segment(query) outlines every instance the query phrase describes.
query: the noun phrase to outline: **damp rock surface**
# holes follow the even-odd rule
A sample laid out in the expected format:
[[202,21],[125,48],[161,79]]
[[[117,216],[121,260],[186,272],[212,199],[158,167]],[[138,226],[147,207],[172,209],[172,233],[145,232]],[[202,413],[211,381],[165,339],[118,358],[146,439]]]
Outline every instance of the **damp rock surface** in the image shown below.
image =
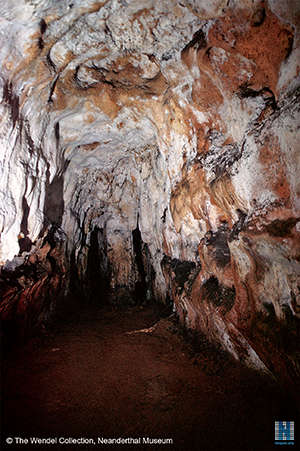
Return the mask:
[[[99,289],[102,302],[127,303],[133,299],[169,301],[185,326],[202,332],[250,366],[268,373],[284,372],[292,379],[299,376],[299,353],[293,344],[299,337],[300,294],[299,105],[299,1],[182,1],[176,4],[170,0],[106,1],[2,0],[0,7],[0,131],[1,153],[0,176],[0,207],[1,315],[9,329],[27,331],[47,323],[60,300],[73,291],[88,299]],[[282,344],[274,341],[274,329],[290,336]]]

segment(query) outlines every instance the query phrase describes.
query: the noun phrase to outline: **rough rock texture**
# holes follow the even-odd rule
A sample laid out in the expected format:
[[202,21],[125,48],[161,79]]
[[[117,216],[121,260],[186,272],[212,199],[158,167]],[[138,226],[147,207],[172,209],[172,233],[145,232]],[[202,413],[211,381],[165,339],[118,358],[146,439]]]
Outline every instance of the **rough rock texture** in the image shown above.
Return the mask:
[[88,297],[120,301],[134,298],[170,301],[187,327],[203,332],[246,363],[264,371],[298,373],[295,344],[300,310],[300,194],[299,169],[300,50],[299,31],[300,9],[298,0],[234,1],[109,0],[100,2],[93,0],[2,0],[0,8],[1,113],[0,246],[2,293],[1,311],[4,318],[13,321],[20,310],[27,327],[47,319],[58,297],[79,290]]

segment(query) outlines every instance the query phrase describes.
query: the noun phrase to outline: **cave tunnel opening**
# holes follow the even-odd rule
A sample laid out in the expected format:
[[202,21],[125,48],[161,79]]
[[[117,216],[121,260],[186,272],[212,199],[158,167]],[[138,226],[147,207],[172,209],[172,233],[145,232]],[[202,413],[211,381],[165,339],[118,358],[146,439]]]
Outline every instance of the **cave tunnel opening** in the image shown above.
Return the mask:
[[86,266],[84,277],[80,277],[74,249],[70,255],[70,277],[68,293],[63,305],[61,306],[60,315],[65,315],[67,310],[80,309],[82,306],[94,308],[102,308],[108,306],[110,301],[110,270],[107,255],[107,245],[105,237],[105,231],[101,228],[95,227],[90,233],[90,237],[87,255]]
[[105,238],[103,229],[95,227],[91,233],[87,261],[87,265],[85,279],[85,296],[89,303],[95,303],[98,305],[102,305],[108,303],[109,289],[109,281],[110,273],[107,259]]
[[[148,302],[153,302],[158,301],[154,299],[154,294],[155,271],[151,262],[151,257],[147,243],[143,243],[142,236],[138,225],[132,232],[133,248],[135,256],[135,261],[138,273],[138,277],[135,285],[134,294],[135,301],[139,304],[144,304]],[[165,303],[165,307],[167,312],[169,312],[167,303]]]
[[[258,442],[268,450],[275,417],[296,417],[297,409],[290,390],[277,384],[265,374],[247,368],[218,346],[212,344],[208,336],[183,327],[174,311],[174,302],[180,300],[179,308],[186,309],[185,296],[190,295],[203,267],[199,262],[169,257],[161,252],[161,267],[166,279],[172,281],[164,302],[155,298],[156,273],[153,266],[149,243],[144,242],[138,217],[135,229],[120,232],[120,225],[116,219],[114,233],[108,237],[107,228],[91,223],[90,229],[81,228],[80,245],[69,254],[69,284],[66,296],[57,296],[53,288],[63,274],[61,260],[66,236],[61,225],[61,180],[55,179],[51,192],[51,213],[55,220],[41,240],[41,256],[23,263],[11,272],[2,273],[13,287],[20,289],[13,279],[30,278],[35,286],[45,279],[47,296],[41,297],[42,307],[26,311],[27,330],[42,317],[41,328],[25,345],[20,344],[5,351],[3,376],[5,395],[3,399],[4,418],[3,427],[7,437],[53,437],[53,449],[63,449],[63,444],[55,441],[55,437],[89,437],[97,443],[98,438],[135,436],[151,440],[158,436],[165,440],[164,447],[176,450],[199,450],[199,442],[204,449],[252,449]],[[217,278],[211,276],[201,286],[209,310],[213,306],[226,313],[232,309],[235,299],[235,289],[222,286]],[[111,284],[117,268],[125,272],[130,268],[128,286]],[[260,426],[249,438],[248,423],[259,422]],[[11,315],[23,320],[16,303]],[[207,431],[211,424],[217,425],[213,437]],[[23,231],[25,230],[28,212],[24,207]],[[207,242],[211,245],[219,243],[218,239]],[[227,250],[221,239],[219,248]],[[46,443],[41,442],[40,449],[46,449]],[[124,266],[118,265],[118,257]],[[121,237],[121,252],[118,246]],[[224,265],[229,264],[227,256]],[[55,185],[58,189],[56,200]]]
[[0,241],[1,389],[1,449],[91,450],[95,448],[190,451],[196,450],[270,451],[279,447],[274,442],[274,422],[296,422],[295,448],[299,449],[300,363],[300,319],[299,160],[299,26],[300,2],[260,1],[183,1],[68,0],[0,0]]
[[[108,437],[137,440],[146,446],[146,440],[161,440],[157,448],[197,451],[201,442],[202,449],[213,450],[252,449],[258,441],[264,449],[268,448],[275,418],[289,416],[296,417],[297,409],[290,391],[280,386],[265,375],[249,369],[210,342],[206,336],[189,331],[179,324],[177,316],[172,314],[168,306],[154,299],[153,288],[156,275],[151,263],[150,252],[138,225],[128,234],[132,249],[132,262],[136,277],[127,296],[122,295],[121,302],[115,302],[111,286],[112,270],[109,260],[109,245],[105,228],[95,226],[88,233],[88,246],[84,279],[80,275],[74,252],[70,258],[70,272],[69,303],[48,329],[32,338],[25,346],[20,344],[9,353],[4,353],[3,386],[4,433],[8,437],[38,437],[40,449],[47,449],[50,442],[53,449],[64,449],[63,437],[72,437],[72,446],[76,449],[80,439],[85,446],[103,445]],[[171,267],[179,294],[192,284],[201,270],[201,265],[164,256],[161,263],[165,269]],[[54,258],[60,235],[60,226],[56,225],[50,229],[43,242],[52,273],[59,271],[59,265]],[[219,290],[218,281],[209,279],[205,286],[214,301],[214,293]],[[249,435],[249,423],[259,422],[260,427]],[[216,424],[213,437],[207,431],[211,424]],[[112,448],[118,449],[116,442]]]
[[133,244],[133,248],[135,255],[135,259],[137,268],[139,275],[138,279],[135,286],[135,295],[138,300],[139,297],[142,301],[147,297],[147,293],[146,272],[144,266],[142,250],[142,242],[141,233],[138,226],[137,228],[133,230],[132,234]]
[[142,308],[151,306],[161,319],[173,314],[173,304],[169,296],[165,300],[155,298],[155,280],[156,274],[152,264],[150,251],[148,245],[144,242],[138,225],[128,234],[132,255],[131,260],[132,272],[126,285],[121,285],[112,286],[113,273],[115,269],[113,266],[116,262],[111,263],[109,256],[110,245],[107,238],[106,228],[96,226],[83,237],[82,245],[86,247],[86,241],[88,241],[85,270],[80,274],[78,263],[79,255],[75,256],[75,249],[70,253],[69,262],[69,283],[67,295],[57,303],[51,323],[55,323],[57,319],[63,323],[66,315],[77,316],[82,310],[86,312],[109,309],[124,310],[137,307]]

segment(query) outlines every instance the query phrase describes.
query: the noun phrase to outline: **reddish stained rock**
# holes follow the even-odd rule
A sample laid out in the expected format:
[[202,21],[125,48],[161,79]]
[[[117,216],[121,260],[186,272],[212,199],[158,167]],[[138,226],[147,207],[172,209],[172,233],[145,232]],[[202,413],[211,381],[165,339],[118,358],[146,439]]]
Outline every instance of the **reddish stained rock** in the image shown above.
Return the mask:
[[[208,45],[213,46],[220,47],[241,55],[251,61],[255,63],[255,72],[249,80],[249,84],[256,90],[268,87],[277,95],[277,84],[280,65],[289,55],[293,41],[293,32],[290,26],[280,21],[270,10],[267,5],[263,5],[249,18],[249,11],[238,10],[226,15],[225,17],[216,20],[216,24],[211,27],[209,31]],[[227,65],[228,75],[235,80],[236,74],[236,68],[234,63],[230,72],[230,64]],[[262,22],[257,22],[259,16]]]
[[223,96],[214,83],[211,78],[210,74],[203,73],[201,76],[201,80],[197,81],[197,80],[193,83],[192,99],[199,108],[203,111],[210,111],[211,107],[215,108],[222,104],[223,100]]
[[291,206],[290,198],[291,192],[289,184],[287,170],[286,166],[277,137],[271,136],[266,137],[264,142],[259,149],[259,159],[266,171],[265,174],[265,183],[269,186],[271,186],[274,193],[287,209]]

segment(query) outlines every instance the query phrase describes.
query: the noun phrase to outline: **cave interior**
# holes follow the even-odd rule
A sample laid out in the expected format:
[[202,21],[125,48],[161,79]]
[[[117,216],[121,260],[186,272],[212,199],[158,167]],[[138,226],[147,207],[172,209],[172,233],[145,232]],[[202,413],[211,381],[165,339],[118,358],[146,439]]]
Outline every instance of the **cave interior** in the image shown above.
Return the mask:
[[[297,425],[300,403],[300,177],[300,4],[298,0],[211,0],[156,1],[152,0],[1,0],[0,9],[0,281],[2,429],[1,439],[5,448],[92,449],[95,445],[130,449],[223,450],[269,450],[279,448],[274,437],[274,421],[291,421]],[[38,445],[31,441],[34,437],[42,440]]]

